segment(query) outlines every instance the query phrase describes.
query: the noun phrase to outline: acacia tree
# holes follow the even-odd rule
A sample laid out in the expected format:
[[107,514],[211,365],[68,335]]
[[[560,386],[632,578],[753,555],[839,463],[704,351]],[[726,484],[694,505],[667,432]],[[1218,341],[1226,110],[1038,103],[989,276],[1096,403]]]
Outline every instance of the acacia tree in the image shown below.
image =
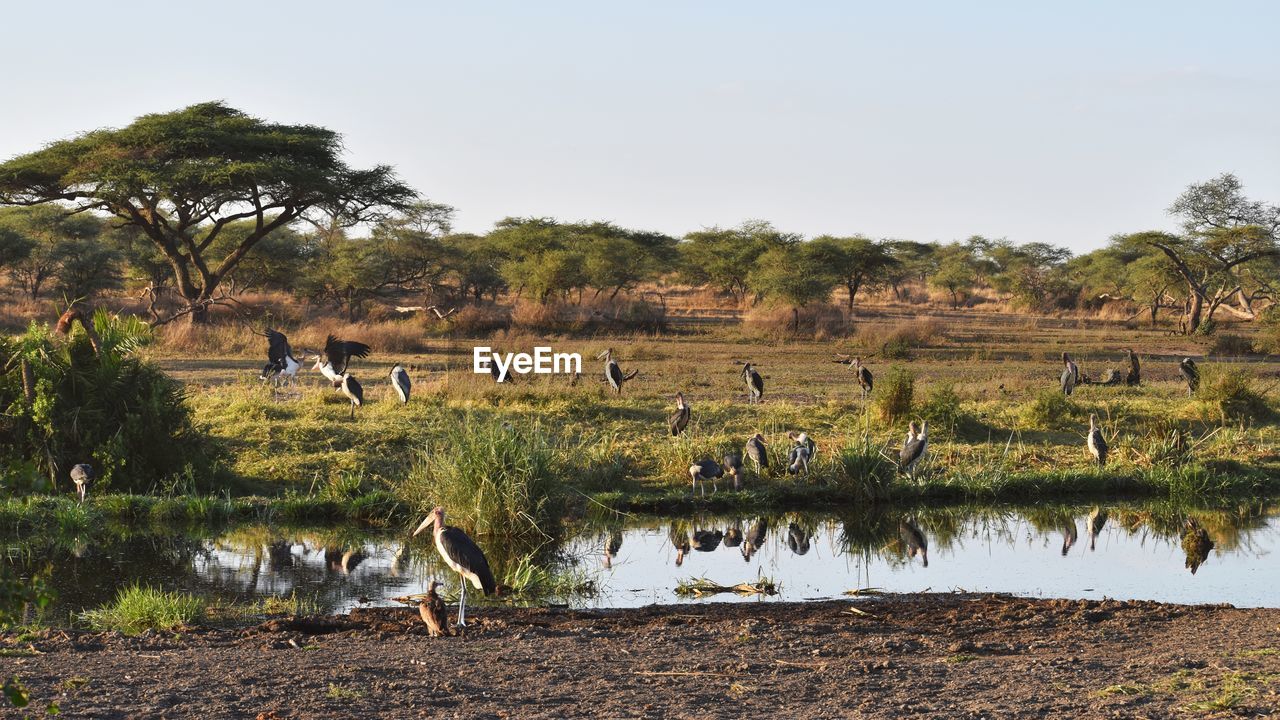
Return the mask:
[[104,229],[101,219],[85,215],[68,215],[65,210],[55,207],[7,208],[0,211],[0,230],[9,240],[0,242],[7,246],[10,259],[6,264],[10,275],[34,301],[49,282],[58,281],[63,291],[75,297],[94,292],[110,285],[115,276],[117,258],[112,249],[96,242]]
[[[1204,183],[1191,185],[1169,208],[1169,213],[1183,220],[1183,235],[1152,231],[1128,235],[1129,242],[1143,244],[1160,251],[1170,260],[1174,271],[1186,286],[1188,299],[1184,330],[1187,334],[1201,330],[1207,303],[1209,319],[1230,298],[1244,291],[1238,272],[1251,264],[1280,256],[1277,235],[1280,231],[1280,207],[1244,197],[1241,182],[1229,172]],[[1235,313],[1246,317],[1255,317],[1251,308],[1246,304]]]
[[[379,219],[388,211],[404,208],[416,195],[385,165],[366,170],[351,170],[340,158],[340,136],[324,127],[268,123],[214,101],[168,113],[142,116],[125,128],[91,131],[0,164],[0,204],[33,205],[57,202],[74,211],[101,211],[141,230],[166,258],[186,307],[161,322],[186,314],[194,324],[205,322],[220,283],[264,237],[315,212],[328,210],[346,226]],[[250,220],[255,228],[225,252],[210,252],[222,232],[231,222]]]
[[813,239],[807,246],[808,252],[831,274],[838,278],[848,291],[847,308],[852,313],[857,293],[866,285],[878,281],[884,276],[887,270],[899,264],[898,260],[892,257],[882,245],[862,236],[840,237],[824,235]]
[[786,304],[792,309],[793,321],[793,331],[799,331],[799,309],[811,303],[826,300],[840,280],[830,269],[821,255],[815,252],[810,244],[803,243],[789,248],[776,247],[768,250],[760,256],[749,278],[754,291],[765,299]]
[[749,276],[764,252],[771,249],[786,249],[802,241],[801,235],[779,232],[768,222],[755,220],[745,222],[736,228],[724,229],[716,227],[687,234],[680,246],[682,264],[680,274],[685,280],[693,284],[710,284],[734,297],[737,301],[742,302],[750,290]]
[[939,248],[936,254],[938,258],[937,270],[930,276],[929,281],[932,285],[949,293],[952,301],[952,309],[958,309],[961,298],[971,292],[978,279],[978,275],[973,266],[973,261],[968,247],[957,242]]

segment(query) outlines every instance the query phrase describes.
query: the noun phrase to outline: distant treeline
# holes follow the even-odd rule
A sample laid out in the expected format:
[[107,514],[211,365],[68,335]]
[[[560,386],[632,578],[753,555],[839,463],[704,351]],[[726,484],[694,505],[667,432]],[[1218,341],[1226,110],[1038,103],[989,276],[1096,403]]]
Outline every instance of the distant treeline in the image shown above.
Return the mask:
[[1188,188],[1168,209],[1182,227],[1175,233],[1152,231],[1114,235],[1104,248],[1076,257],[1066,248],[975,236],[945,244],[841,234],[805,238],[760,221],[693,231],[679,238],[604,222],[563,222],[549,218],[506,218],[485,234],[453,233],[453,207],[423,200],[384,166],[364,171],[347,168],[338,157],[338,135],[322,128],[271,124],[213,102],[171,113],[145,116],[122,130],[95,131],[0,164],[0,203],[20,206],[0,209],[0,268],[33,300],[51,292],[78,298],[118,289],[176,298],[181,309],[164,315],[152,302],[153,320],[163,322],[187,314],[194,323],[206,320],[208,307],[247,291],[282,291],[335,307],[354,320],[372,304],[427,296],[439,303],[478,303],[512,296],[542,303],[608,298],[657,282],[709,288],[744,304],[767,303],[798,307],[830,301],[836,291],[851,310],[868,290],[890,291],[900,299],[908,286],[923,284],[944,294],[956,308],[985,289],[1030,310],[1093,308],[1119,301],[1156,323],[1162,310],[1177,314],[1184,332],[1209,331],[1220,313],[1253,320],[1274,303],[1280,275],[1280,206],[1247,199],[1237,178],[1229,173]]

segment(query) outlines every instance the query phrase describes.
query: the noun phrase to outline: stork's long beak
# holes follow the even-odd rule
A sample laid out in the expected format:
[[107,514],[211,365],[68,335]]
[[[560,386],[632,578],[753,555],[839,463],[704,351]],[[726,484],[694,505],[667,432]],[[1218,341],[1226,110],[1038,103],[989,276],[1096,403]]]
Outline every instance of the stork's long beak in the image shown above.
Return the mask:
[[428,528],[433,526],[434,522],[434,515],[430,515],[413,531],[413,536],[416,536]]
[[596,359],[603,359],[608,355],[610,354],[610,350],[606,349],[608,350],[603,351],[596,356]]

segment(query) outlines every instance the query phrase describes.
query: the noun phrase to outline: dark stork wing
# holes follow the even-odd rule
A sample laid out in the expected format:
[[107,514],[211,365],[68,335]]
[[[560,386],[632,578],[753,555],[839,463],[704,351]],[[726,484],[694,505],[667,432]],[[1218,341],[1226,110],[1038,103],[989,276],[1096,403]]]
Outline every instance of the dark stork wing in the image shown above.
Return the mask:
[[369,346],[361,342],[340,340],[330,334],[327,338],[324,352],[335,373],[340,375],[345,372],[350,358],[355,357],[364,358],[368,356],[371,350]]
[[756,391],[757,395],[762,395],[764,387],[762,376],[758,372],[753,369],[750,375],[750,381],[751,385]]
[[450,559],[465,571],[474,575],[480,580],[485,596],[495,594],[497,584],[486,558],[480,548],[462,531],[454,527],[446,526],[439,536],[440,545]]
[[356,404],[361,405],[363,404],[363,391],[362,386],[352,375],[346,375],[344,381],[345,384],[352,397],[356,399]]
[[920,439],[914,439],[905,443],[900,453],[900,466],[905,467],[909,465],[919,457],[922,451],[923,443]]
[[285,335],[271,328],[267,328],[264,333],[268,341],[268,358],[271,364],[283,368],[286,357],[292,356],[292,350]]
[[618,364],[611,361],[607,367],[608,378],[612,386],[616,388],[620,388],[624,380],[623,375]]
[[861,384],[865,386],[868,391],[873,390],[873,377],[871,372],[865,367],[861,367],[859,373]]
[[1198,384],[1199,380],[1199,372],[1193,361],[1189,359],[1179,364],[1179,368],[1180,372],[1190,387],[1194,390]]

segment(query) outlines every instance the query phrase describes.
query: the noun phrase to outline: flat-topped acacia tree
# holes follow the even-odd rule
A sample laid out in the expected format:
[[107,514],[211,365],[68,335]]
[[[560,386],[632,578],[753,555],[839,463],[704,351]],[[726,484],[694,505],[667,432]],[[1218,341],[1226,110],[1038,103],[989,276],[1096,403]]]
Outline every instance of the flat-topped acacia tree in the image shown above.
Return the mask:
[[[314,126],[269,123],[214,101],[167,113],[142,116],[126,127],[91,131],[0,164],[0,204],[19,205],[58,204],[72,211],[103,212],[139,229],[166,257],[185,307],[160,322],[186,315],[194,323],[206,322],[220,282],[268,234],[314,213],[321,213],[348,226],[376,220],[410,205],[417,193],[398,180],[389,165],[354,171],[341,160],[341,137],[331,130]],[[250,221],[254,227],[234,244],[214,243],[226,226],[239,221]]]

